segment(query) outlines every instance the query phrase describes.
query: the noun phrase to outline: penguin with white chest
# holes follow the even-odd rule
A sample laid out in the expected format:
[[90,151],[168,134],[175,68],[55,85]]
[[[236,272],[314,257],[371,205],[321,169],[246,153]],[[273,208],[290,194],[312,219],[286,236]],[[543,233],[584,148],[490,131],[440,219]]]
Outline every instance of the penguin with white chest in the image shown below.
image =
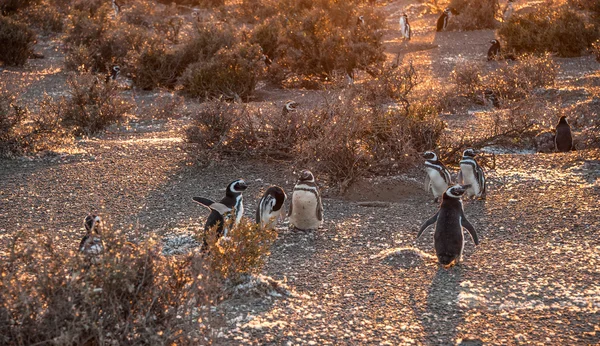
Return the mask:
[[561,116],[560,120],[556,126],[555,139],[555,145],[556,151],[561,152],[567,152],[571,150],[573,146],[571,128],[567,121],[566,116]]
[[287,197],[283,189],[278,186],[272,186],[267,189],[260,200],[256,213],[256,222],[262,229],[274,229],[277,223],[277,220],[280,216],[283,209],[283,205]]
[[476,152],[474,149],[468,149],[463,152],[463,155],[460,164],[460,170],[458,178],[458,183],[469,185],[469,187],[466,192],[468,197],[486,198],[486,185],[484,172],[482,167],[478,165],[477,161],[475,160]]
[[410,40],[411,38],[411,30],[407,15],[406,13],[402,13],[399,20],[400,28],[401,35],[403,39]]
[[465,216],[461,197],[469,187],[468,185],[455,185],[447,189],[442,198],[442,202],[437,213],[430,218],[421,226],[417,235],[417,239],[421,236],[424,230],[428,228],[431,224],[436,223],[434,235],[434,246],[439,263],[446,269],[451,267],[460,263],[465,243],[463,229],[464,228],[468,231],[475,245],[479,244],[478,236],[474,228]]
[[201,197],[193,197],[194,201],[210,209],[211,210],[204,227],[204,243],[206,246],[206,234],[209,229],[217,224],[217,238],[227,235],[228,230],[227,226],[231,217],[234,217],[234,226],[239,224],[244,211],[242,193],[249,187],[243,179],[239,179],[230,183],[227,187],[225,197],[218,202],[215,202],[209,199]]
[[98,216],[90,214],[84,220],[84,226],[86,231],[86,235],[82,239],[79,246],[79,252],[83,254],[91,263],[95,263],[99,262],[104,251],[104,248],[101,236],[102,222],[101,218]]
[[440,16],[437,21],[436,31],[440,32],[446,29],[448,22],[449,19],[451,15],[451,10],[450,8],[446,8],[442,14]]
[[441,196],[445,193],[448,187],[451,183],[450,175],[448,171],[441,161],[439,161],[437,155],[431,151],[426,151],[422,157],[426,159],[425,164],[425,168],[427,175],[425,182],[425,187],[427,191],[431,190],[434,196],[434,202],[437,202]]
[[315,230],[319,228],[323,222],[323,210],[320,193],[313,174],[308,170],[303,170],[300,175],[299,179],[294,188],[292,198],[288,215],[290,224],[300,230]]

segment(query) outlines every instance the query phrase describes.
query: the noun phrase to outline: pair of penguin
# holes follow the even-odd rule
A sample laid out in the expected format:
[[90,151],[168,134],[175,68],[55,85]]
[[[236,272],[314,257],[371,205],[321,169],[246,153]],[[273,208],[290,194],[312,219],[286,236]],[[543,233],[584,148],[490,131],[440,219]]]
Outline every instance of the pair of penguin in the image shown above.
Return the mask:
[[[308,170],[303,170],[294,188],[288,216],[291,225],[300,230],[309,230],[318,229],[323,221],[323,209],[319,190],[313,174]],[[202,197],[194,197],[193,200],[211,210],[204,227],[205,234],[203,242],[206,246],[206,232],[211,228],[217,225],[217,238],[226,237],[229,230],[227,226],[230,225],[232,216],[234,226],[239,223],[244,211],[242,193],[249,187],[242,178],[229,184],[227,188],[225,197],[218,202]],[[256,213],[256,222],[262,228],[273,229],[282,212],[284,203],[287,197],[283,189],[277,186],[271,186],[265,192],[259,202]]]
[[[458,175],[458,182],[468,185],[466,192],[469,197],[485,198],[486,190],[485,175],[482,167],[480,167],[475,159],[477,152],[472,149],[466,149],[463,153],[460,163],[460,171]],[[422,155],[426,159],[425,168],[427,175],[425,183],[425,187],[427,191],[431,190],[434,196],[434,202],[437,202],[444,194],[452,183],[450,173],[435,153],[431,151],[427,151]]]

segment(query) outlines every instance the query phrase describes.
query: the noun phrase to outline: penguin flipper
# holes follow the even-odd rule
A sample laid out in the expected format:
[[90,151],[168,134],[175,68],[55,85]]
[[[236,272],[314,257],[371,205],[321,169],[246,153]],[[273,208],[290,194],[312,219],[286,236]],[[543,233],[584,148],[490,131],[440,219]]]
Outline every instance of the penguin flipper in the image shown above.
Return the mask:
[[192,199],[196,202],[208,208],[210,208],[211,205],[215,203],[215,202],[209,199],[201,197],[193,197]]
[[79,246],[79,251],[82,252],[85,250],[85,245],[89,237],[89,234],[86,234],[82,239]]
[[427,228],[432,224],[436,222],[439,214],[439,211],[429,219],[422,225],[417,235],[416,239],[417,239],[422,235],[423,231]]
[[467,230],[475,244],[475,245],[479,245],[479,242],[477,234],[474,228],[470,223],[463,213],[461,217],[461,226]]
[[292,215],[293,207],[293,197],[291,201],[290,200],[290,205],[288,213],[288,217]]
[[232,209],[221,203],[215,202],[209,199],[200,197],[193,197],[193,200],[198,203],[208,208],[217,212],[222,215],[223,215],[231,211]]
[[317,220],[322,221],[323,221],[323,208],[322,203],[320,197],[319,199],[316,210],[316,214]]

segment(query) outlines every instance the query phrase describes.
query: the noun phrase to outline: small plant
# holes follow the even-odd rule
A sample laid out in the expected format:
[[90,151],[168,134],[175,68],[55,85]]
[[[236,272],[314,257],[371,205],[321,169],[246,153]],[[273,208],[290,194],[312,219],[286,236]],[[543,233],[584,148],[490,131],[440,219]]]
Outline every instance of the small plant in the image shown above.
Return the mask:
[[482,64],[469,61],[462,61],[457,63],[451,75],[453,81],[457,86],[457,92],[462,94],[470,98],[475,98],[479,96],[484,89],[482,73],[483,68]]
[[229,230],[226,237],[217,238],[216,226],[209,230],[207,234],[208,253],[207,255],[209,266],[214,273],[223,278],[235,283],[239,281],[243,275],[250,274],[258,274],[264,264],[270,253],[270,247],[277,238],[277,234],[275,230],[263,229],[257,224],[243,217],[237,226],[233,225],[234,219],[232,218],[226,226]]
[[216,149],[229,144],[229,138],[230,132],[234,126],[236,119],[240,119],[245,110],[235,104],[227,103],[220,100],[214,100],[205,103],[203,109],[193,115],[193,124],[186,129],[186,133],[188,141],[193,143],[197,143],[204,149]]
[[7,65],[13,65],[20,66],[24,65],[32,53],[35,40],[35,35],[32,30],[28,28],[26,24],[17,22],[8,17],[0,16],[0,48],[0,61]]
[[56,33],[63,32],[65,15],[58,10],[55,5],[50,3],[46,0],[44,0],[39,3],[28,7],[19,13],[20,21],[28,24],[28,26],[43,34]]
[[453,17],[449,24],[450,31],[454,28],[461,30],[468,30],[491,29],[496,28],[496,21],[495,16],[499,8],[498,0],[481,0],[477,1],[461,0],[452,0],[448,7],[455,9],[460,14]]
[[72,75],[68,80],[71,95],[70,98],[63,98],[60,102],[60,108],[63,112],[62,121],[63,126],[73,129],[74,135],[93,135],[103,130],[108,126],[122,119],[126,113],[131,109],[131,105],[123,100],[117,93],[117,86],[113,82],[106,83],[91,75],[85,74],[80,76],[76,76]]
[[487,88],[492,90],[498,95],[503,98],[514,99],[524,98],[537,88],[550,86],[554,85],[557,73],[557,65],[548,55],[538,57],[530,55],[519,56],[519,61],[513,64],[504,63],[496,70],[489,74],[486,78],[486,82]]

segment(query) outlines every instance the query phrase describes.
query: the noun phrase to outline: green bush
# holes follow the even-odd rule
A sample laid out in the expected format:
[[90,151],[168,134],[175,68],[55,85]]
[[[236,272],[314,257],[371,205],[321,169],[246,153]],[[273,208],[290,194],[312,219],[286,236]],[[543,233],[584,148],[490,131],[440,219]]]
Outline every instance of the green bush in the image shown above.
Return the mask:
[[256,45],[242,44],[230,49],[222,49],[211,59],[207,61],[201,61],[189,66],[181,77],[181,82],[183,86],[183,92],[187,95],[193,97],[198,97],[204,99],[215,97],[223,97],[230,100],[239,99],[243,100],[252,95],[256,86],[258,79],[259,66],[262,62],[261,57],[260,47]]
[[590,22],[585,16],[566,7],[562,7],[557,10],[550,8],[522,15],[516,14],[500,27],[498,33],[505,43],[507,48],[519,52],[535,52],[539,53],[550,52],[555,52],[564,57],[580,56],[599,36],[599,26]]
[[480,0],[476,1],[464,0],[452,0],[449,5],[450,8],[456,9],[459,15],[453,16],[449,23],[449,30],[457,29],[460,30],[469,30],[492,29],[496,27],[496,21],[495,16],[499,8],[498,0]]
[[7,65],[12,65],[23,66],[33,51],[33,46],[36,40],[35,35],[25,24],[17,22],[8,17],[0,16],[0,48],[0,61]]

